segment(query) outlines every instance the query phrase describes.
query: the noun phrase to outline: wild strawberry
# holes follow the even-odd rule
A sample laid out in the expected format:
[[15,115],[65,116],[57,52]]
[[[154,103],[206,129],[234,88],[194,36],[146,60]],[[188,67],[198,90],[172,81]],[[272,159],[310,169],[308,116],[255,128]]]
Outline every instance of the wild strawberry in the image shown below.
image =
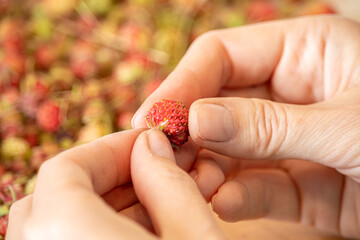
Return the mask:
[[61,114],[59,105],[55,102],[50,100],[41,104],[37,112],[37,117],[36,115],[38,126],[44,130],[51,132],[55,132],[59,127],[61,123]]
[[48,69],[52,64],[56,61],[57,57],[56,49],[49,45],[40,45],[36,50],[34,56],[35,54],[35,64],[36,68],[44,70]]
[[26,126],[25,125],[24,134],[24,138],[28,143],[31,146],[29,147],[33,147],[37,145],[38,143],[38,129],[35,124],[30,124]]
[[3,61],[2,64],[12,72],[14,73],[17,79],[22,77],[24,75],[26,66],[26,57],[25,55],[21,53],[12,52],[8,52],[4,54],[2,61]]
[[10,4],[10,1],[12,0],[2,0],[4,1],[0,1],[0,14],[5,14]]
[[163,99],[165,100],[155,103],[148,113],[145,118],[146,122],[149,127],[157,127],[165,133],[172,144],[173,148],[177,149],[188,140],[189,133],[188,126],[188,116],[189,112],[188,108],[179,101]]

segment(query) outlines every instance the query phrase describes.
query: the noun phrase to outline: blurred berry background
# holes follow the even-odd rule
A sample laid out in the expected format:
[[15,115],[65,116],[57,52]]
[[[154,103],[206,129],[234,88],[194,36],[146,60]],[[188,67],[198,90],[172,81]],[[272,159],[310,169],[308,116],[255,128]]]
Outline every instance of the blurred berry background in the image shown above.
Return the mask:
[[125,1],[109,0],[0,0],[0,240],[5,236],[9,207],[12,202],[32,192],[39,166],[47,159],[65,149],[88,142],[110,133],[131,128],[130,122],[133,115],[144,99],[158,87],[162,81],[176,65],[194,39],[208,30],[233,27],[256,22],[314,14],[335,13],[340,6],[333,1],[285,0],[213,0],[129,0]]

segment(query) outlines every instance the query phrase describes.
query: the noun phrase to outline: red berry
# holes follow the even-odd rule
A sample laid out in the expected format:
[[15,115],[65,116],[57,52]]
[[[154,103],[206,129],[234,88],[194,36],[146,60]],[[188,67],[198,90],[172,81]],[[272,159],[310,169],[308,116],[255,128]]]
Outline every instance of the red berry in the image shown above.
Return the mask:
[[40,127],[45,130],[50,132],[54,132],[59,128],[60,124],[60,108],[58,104],[52,101],[47,101],[42,104],[39,108],[37,112],[37,122]]
[[40,69],[47,69],[55,62],[57,57],[56,54],[56,49],[49,45],[40,45],[36,50],[34,56],[35,54],[35,66]]
[[170,141],[174,149],[176,149],[186,142],[188,141],[189,132],[188,127],[188,117],[189,111],[187,107],[179,101],[163,99],[165,100],[155,103],[146,116],[145,119],[149,127],[157,127],[165,133]]

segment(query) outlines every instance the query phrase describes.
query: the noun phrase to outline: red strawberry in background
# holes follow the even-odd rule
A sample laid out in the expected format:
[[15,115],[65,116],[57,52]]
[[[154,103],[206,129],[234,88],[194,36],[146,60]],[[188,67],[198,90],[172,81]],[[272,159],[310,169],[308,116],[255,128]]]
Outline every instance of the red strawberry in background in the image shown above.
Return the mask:
[[278,17],[279,14],[277,5],[271,0],[254,0],[249,3],[247,15],[250,21],[263,21],[272,20]]
[[61,113],[59,105],[55,101],[49,100],[43,103],[42,103],[38,109],[36,117],[38,126],[42,129],[51,132],[55,132],[59,127],[61,123]]
[[7,68],[12,72],[15,73],[14,77],[15,77],[17,81],[24,75],[26,66],[26,59],[25,55],[21,53],[13,52],[8,51],[7,53],[6,51],[2,59],[1,65],[2,65]]
[[0,1],[0,14],[2,14],[6,12],[9,6],[9,4],[10,0],[4,0]]
[[24,23],[14,18],[4,18],[0,23],[0,42],[1,44],[3,49],[7,52],[14,52],[18,53],[23,52],[24,46],[24,42],[23,31],[21,31],[22,27]]
[[155,103],[151,109],[150,109],[145,118],[148,127],[157,127],[164,132],[167,136],[173,147],[173,148],[177,149],[183,144],[188,141],[189,132],[188,127],[188,116],[189,112],[188,108],[179,101],[165,99],[160,102]]
[[1,45],[5,52],[12,52],[19,53],[23,52],[24,46],[24,40],[20,35],[12,34],[3,39],[2,43]]
[[35,67],[38,69],[44,70],[49,68],[57,59],[57,53],[55,48],[49,45],[47,45],[45,44],[38,47],[35,52]]
[[33,147],[37,145],[38,143],[38,130],[36,126],[37,125],[29,125],[31,124],[27,125],[25,129],[24,138],[28,143],[31,146],[29,147]]

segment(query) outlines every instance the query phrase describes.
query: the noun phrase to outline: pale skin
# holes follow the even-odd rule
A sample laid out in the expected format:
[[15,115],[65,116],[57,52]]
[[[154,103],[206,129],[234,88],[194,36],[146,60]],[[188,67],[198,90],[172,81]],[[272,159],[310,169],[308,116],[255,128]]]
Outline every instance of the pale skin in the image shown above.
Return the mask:
[[[141,129],[112,134],[94,142],[65,152],[48,161],[41,169],[34,194],[19,201],[11,208],[7,239],[115,239],[128,238],[151,239],[162,238],[176,239],[224,239],[224,235],[216,224],[206,204],[210,199],[214,210],[223,220],[232,221],[262,217],[304,223],[345,237],[360,238],[360,88],[360,28],[359,24],[339,17],[320,16],[266,23],[226,30],[213,31],[202,36],[193,44],[176,69],[152,95],[143,104],[133,119],[133,127],[139,128],[145,127],[144,116],[152,104],[164,98],[180,100],[190,107],[189,126],[192,141],[186,144],[174,155],[164,135],[157,130],[145,131]],[[182,170],[191,171],[190,176]],[[148,232],[145,228],[152,230],[155,234]],[[134,186],[128,185],[131,179]]]

